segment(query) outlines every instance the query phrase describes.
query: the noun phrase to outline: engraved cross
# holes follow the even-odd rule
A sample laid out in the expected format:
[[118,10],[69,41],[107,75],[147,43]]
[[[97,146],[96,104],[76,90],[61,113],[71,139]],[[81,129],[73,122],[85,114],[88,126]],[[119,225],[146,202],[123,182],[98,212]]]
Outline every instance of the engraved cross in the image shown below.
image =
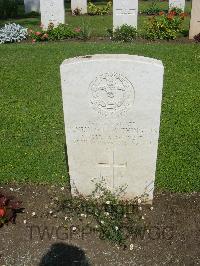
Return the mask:
[[115,163],[115,155],[113,151],[112,157],[112,161],[109,165],[109,163],[102,162],[98,163],[98,167],[105,168],[112,168],[112,188],[114,188],[115,184],[115,169],[118,168],[126,168],[127,166],[127,162],[120,164]]

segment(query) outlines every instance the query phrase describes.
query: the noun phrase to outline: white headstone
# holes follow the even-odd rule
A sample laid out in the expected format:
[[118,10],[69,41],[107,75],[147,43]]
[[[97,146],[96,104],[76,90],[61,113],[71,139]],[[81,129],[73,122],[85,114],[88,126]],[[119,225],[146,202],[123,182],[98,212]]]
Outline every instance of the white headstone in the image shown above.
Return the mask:
[[33,11],[36,12],[40,12],[40,0],[24,0],[25,9],[25,13],[29,13]]
[[116,28],[121,26],[124,24],[126,24],[134,27],[137,28],[138,7],[138,0],[114,0],[113,3],[113,27]]
[[200,33],[200,0],[193,0],[192,3],[191,19],[190,23],[190,27],[189,38],[192,39],[194,38],[194,36]]
[[65,23],[65,13],[64,4],[64,0],[40,0],[41,18],[41,22],[43,26],[44,29],[48,28],[49,23],[53,23],[55,27],[59,25],[61,23]]
[[147,192],[149,202],[153,197],[154,181],[155,177],[159,131],[164,68],[162,62],[154,59],[137,56],[127,55],[96,55],[92,56],[86,56],[65,60],[61,66],[62,93],[69,168],[71,186],[73,196],[77,191],[85,196],[91,194],[94,189],[96,183],[103,181],[109,189],[113,192],[121,187],[127,186],[125,193],[125,199],[132,199],[136,196],[140,196]]
[[182,9],[184,12],[185,6],[185,0],[169,0],[169,9],[176,8]]
[[74,10],[79,9],[80,13],[82,14],[86,14],[87,12],[87,0],[71,0],[71,10],[73,15],[74,11]]

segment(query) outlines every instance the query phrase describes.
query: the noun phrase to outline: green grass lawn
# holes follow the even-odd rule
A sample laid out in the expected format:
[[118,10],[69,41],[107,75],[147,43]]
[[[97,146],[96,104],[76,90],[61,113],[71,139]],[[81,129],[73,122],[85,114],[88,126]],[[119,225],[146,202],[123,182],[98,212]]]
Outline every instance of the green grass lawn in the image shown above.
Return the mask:
[[[86,15],[80,16],[72,16],[70,11],[70,7],[69,2],[66,6],[66,22],[74,27],[79,27],[83,25],[84,24],[88,25],[88,26],[91,31],[91,35],[94,37],[98,37],[105,36],[106,34],[106,29],[111,28],[112,28],[112,14],[103,16],[90,16]],[[30,28],[34,30],[40,30],[40,17],[36,17],[38,18],[26,18],[16,19],[0,20],[0,26],[3,26],[5,23],[10,22],[15,22],[20,24],[30,29]],[[141,31],[140,32],[144,29],[144,25],[148,22],[148,16],[143,15],[139,15],[138,18],[138,31]],[[140,12],[148,8],[152,5],[152,1],[139,1],[139,12]],[[159,2],[157,6],[163,9],[166,10],[168,9],[168,2]],[[184,23],[184,27],[185,29],[189,29],[189,25],[190,17],[187,17]],[[190,12],[191,8],[191,2],[186,2],[186,12]],[[103,3],[102,1],[101,3],[97,3],[98,5],[102,5]],[[19,8],[22,10],[23,8],[24,7]]]
[[199,118],[199,106],[200,92],[199,88],[200,60],[200,46],[193,44],[188,45],[167,43],[133,44],[95,43],[62,42],[58,43],[33,44],[22,44],[0,45],[0,112],[1,116],[0,133],[1,146],[0,161],[0,183],[13,181],[22,182],[31,182],[64,184],[68,178],[66,167],[64,146],[65,142],[59,67],[64,59],[80,55],[100,53],[124,53],[148,56],[162,60],[165,67],[165,72],[162,111],[160,135],[156,180],[158,188],[174,191],[200,191],[200,184],[199,163],[200,159],[199,144],[200,135]]

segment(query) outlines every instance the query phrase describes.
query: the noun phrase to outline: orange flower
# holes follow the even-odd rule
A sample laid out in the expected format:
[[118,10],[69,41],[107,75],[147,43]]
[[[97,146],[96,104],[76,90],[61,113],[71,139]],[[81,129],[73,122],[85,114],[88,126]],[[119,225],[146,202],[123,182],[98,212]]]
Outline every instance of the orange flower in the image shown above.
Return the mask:
[[5,214],[6,212],[4,208],[0,208],[0,218],[5,216]]
[[162,10],[160,13],[159,11],[159,14],[160,16],[165,14],[164,13]]
[[180,14],[180,17],[183,18],[187,16],[187,13],[184,13],[184,12]]
[[169,13],[167,16],[168,19],[171,20],[175,17],[173,15]]

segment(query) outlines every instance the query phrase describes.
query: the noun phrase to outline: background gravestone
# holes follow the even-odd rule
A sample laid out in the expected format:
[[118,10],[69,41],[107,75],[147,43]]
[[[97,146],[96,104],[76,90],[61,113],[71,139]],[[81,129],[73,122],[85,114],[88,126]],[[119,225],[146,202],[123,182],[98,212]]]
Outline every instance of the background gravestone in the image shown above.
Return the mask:
[[49,23],[53,23],[55,27],[61,23],[65,23],[65,13],[64,4],[64,0],[40,0],[41,18],[41,22],[42,24],[44,29],[46,29],[48,27]]
[[184,12],[185,6],[185,0],[169,0],[169,9],[176,7],[174,8],[179,8],[183,10]]
[[77,8],[79,9],[81,14],[86,14],[87,12],[87,0],[71,0],[71,10],[73,15],[74,10],[78,9]]
[[29,13],[33,11],[36,12],[40,12],[40,0],[24,0],[25,9],[25,13]]
[[190,27],[189,38],[192,39],[194,38],[194,36],[200,33],[200,0],[193,0],[192,3],[191,19],[190,23]]
[[153,194],[160,120],[163,79],[163,66],[161,62],[157,60],[143,57],[126,55],[93,55],[65,60],[61,66],[62,91],[66,138],[68,156],[69,170],[72,194],[76,194],[77,191],[84,195],[88,195],[92,193],[95,183],[104,182],[109,190],[114,191],[120,187],[127,186],[126,191],[125,198],[130,199],[147,193],[149,201],[153,199]]
[[114,28],[122,26],[124,24],[126,24],[134,27],[137,28],[138,7],[138,0],[114,0],[113,3],[113,26]]

